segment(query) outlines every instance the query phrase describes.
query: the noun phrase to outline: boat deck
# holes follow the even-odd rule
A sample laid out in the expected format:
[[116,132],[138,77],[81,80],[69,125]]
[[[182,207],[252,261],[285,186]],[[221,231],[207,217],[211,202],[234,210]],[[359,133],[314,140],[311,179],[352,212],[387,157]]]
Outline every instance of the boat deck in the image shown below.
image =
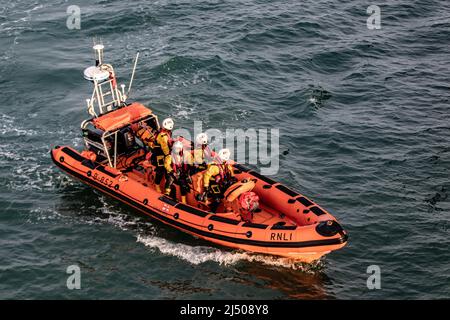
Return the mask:
[[[264,204],[263,200],[260,204],[260,210],[254,214],[252,221],[253,223],[269,225],[277,224],[281,224],[287,226],[292,226],[296,225],[293,221]],[[144,186],[156,191],[153,181],[146,176],[146,171],[145,167],[150,165],[143,160],[136,163],[139,164],[132,169],[129,168],[127,169],[123,167],[118,169],[125,171],[129,179],[132,179],[138,182]],[[188,195],[187,199],[188,204],[194,207],[198,208],[205,209],[204,203],[199,202],[192,196]],[[216,214],[223,214],[227,216],[234,215],[234,213],[220,213],[220,212]],[[133,159],[128,158],[126,163],[130,163]],[[162,186],[164,183],[164,178],[161,184]],[[138,155],[134,158],[136,158],[143,155]],[[178,197],[180,192],[177,192]]]

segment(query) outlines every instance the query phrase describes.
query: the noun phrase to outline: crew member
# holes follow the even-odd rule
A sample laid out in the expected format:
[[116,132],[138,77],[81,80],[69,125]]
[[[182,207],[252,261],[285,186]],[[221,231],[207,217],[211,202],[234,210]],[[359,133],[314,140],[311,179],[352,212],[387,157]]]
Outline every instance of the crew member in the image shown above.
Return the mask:
[[220,203],[223,198],[223,194],[228,187],[236,181],[234,174],[233,167],[228,163],[230,156],[230,149],[221,149],[218,154],[216,159],[208,165],[207,169],[203,175],[203,181],[204,191],[201,197],[203,200],[207,197],[210,201],[210,208],[212,212],[216,212],[217,208],[219,207]]
[[207,166],[207,164],[211,162],[212,161],[211,156],[211,152],[208,146],[208,137],[206,133],[201,133],[196,136],[195,142],[196,142],[195,148],[193,152],[195,168],[195,172],[198,172],[206,170]]
[[185,152],[181,141],[177,141],[173,144],[171,156],[165,158],[164,165],[167,173],[167,177],[165,185],[165,194],[170,195],[172,186],[174,182],[180,186],[181,201],[182,203],[186,203],[186,196],[190,189],[190,185],[192,182],[190,176],[190,170],[193,164],[193,158],[190,152]]
[[168,179],[166,171],[164,165],[166,157],[170,157],[170,149],[172,144],[172,140],[171,136],[174,125],[174,121],[170,118],[168,118],[163,120],[162,127],[157,136],[152,150],[151,162],[155,167],[155,187],[157,192],[161,192],[160,184],[162,179],[165,174],[166,176],[166,180]]
[[153,130],[143,122],[139,122],[139,123],[131,125],[131,128],[135,134],[135,136],[141,140],[144,145],[148,147],[152,150],[154,146],[156,137]]

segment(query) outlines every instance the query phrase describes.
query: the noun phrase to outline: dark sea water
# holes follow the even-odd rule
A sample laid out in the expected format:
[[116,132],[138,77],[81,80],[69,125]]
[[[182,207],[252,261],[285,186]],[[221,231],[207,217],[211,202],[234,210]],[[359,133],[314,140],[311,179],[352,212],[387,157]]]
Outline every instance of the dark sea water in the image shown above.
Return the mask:
[[[450,298],[450,229],[449,198],[450,138],[449,112],[450,44],[450,2],[442,0],[352,1],[181,0],[151,1],[0,1],[0,84],[2,101],[0,115],[0,298],[5,299],[191,299],[306,299],[419,299]],[[142,216],[123,205],[71,179],[53,166],[49,154],[51,146],[69,144],[81,149],[80,122],[87,117],[84,100],[91,95],[91,86],[81,77],[84,68],[93,64],[92,37],[103,39],[106,60],[115,66],[121,82],[129,83],[133,57],[139,49],[141,53],[131,99],[149,105],[160,117],[173,116],[178,127],[191,128],[194,120],[201,120],[206,128],[280,128],[281,169],[274,178],[308,196],[330,211],[349,232],[349,245],[308,267],[285,260],[230,251],[191,237]],[[66,267],[76,264],[81,268],[81,290],[66,289]],[[381,30],[368,30],[366,8],[373,3],[381,6]],[[67,7],[73,3],[81,8],[81,30],[70,30],[66,27]],[[381,271],[381,290],[369,290],[366,285],[368,266],[377,264]]]

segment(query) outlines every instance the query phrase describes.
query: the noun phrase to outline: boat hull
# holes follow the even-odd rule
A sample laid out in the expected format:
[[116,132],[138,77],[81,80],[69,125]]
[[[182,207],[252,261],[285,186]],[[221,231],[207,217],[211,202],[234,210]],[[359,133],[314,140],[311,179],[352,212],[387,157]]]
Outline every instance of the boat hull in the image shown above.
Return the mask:
[[85,158],[79,153],[70,147],[55,147],[51,152],[52,161],[61,169],[73,177],[90,186],[114,198],[148,216],[196,237],[226,247],[257,253],[267,254],[285,257],[308,263],[318,259],[324,255],[345,246],[348,236],[340,227],[333,232],[324,235],[323,229],[327,231],[328,225],[321,223],[303,226],[270,226],[246,222],[201,210],[178,202],[160,194],[136,181],[126,178],[125,174],[115,172],[102,165]]

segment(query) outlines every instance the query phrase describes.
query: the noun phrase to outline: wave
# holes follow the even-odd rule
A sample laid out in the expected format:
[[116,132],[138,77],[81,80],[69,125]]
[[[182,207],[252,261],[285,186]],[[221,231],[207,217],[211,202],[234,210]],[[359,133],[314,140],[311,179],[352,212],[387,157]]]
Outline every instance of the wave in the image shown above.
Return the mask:
[[18,121],[14,117],[3,114],[0,114],[0,134],[3,136],[11,136],[15,137],[20,136],[33,136],[37,134],[37,131],[30,129],[21,128],[17,126]]
[[186,119],[184,120],[190,119],[190,116],[196,113],[196,111],[195,107],[189,106],[188,106],[185,104],[179,103],[175,103],[173,107],[173,112],[172,110],[173,116],[177,119]]

